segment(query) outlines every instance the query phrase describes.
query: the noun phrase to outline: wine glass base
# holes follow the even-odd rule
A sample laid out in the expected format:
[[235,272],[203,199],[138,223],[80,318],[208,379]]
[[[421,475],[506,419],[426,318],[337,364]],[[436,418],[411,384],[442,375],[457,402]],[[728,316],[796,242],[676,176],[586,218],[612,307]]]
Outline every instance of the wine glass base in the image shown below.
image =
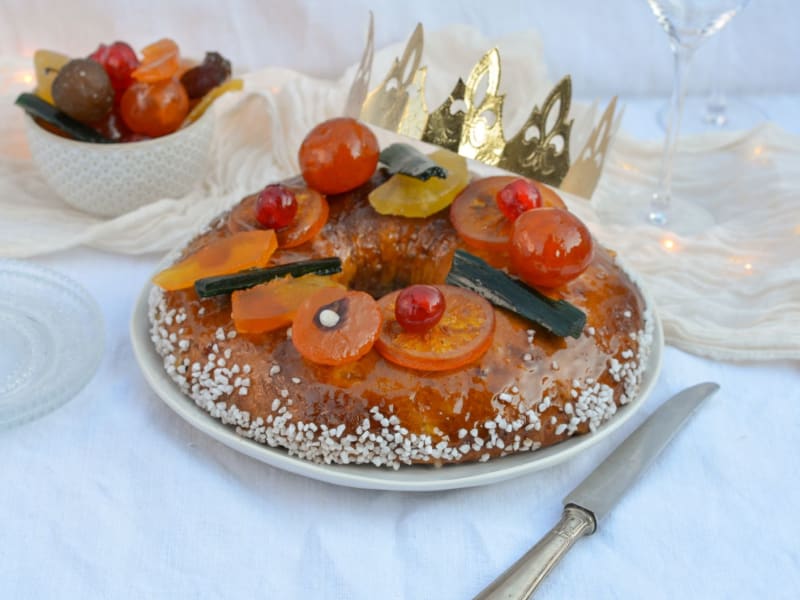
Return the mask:
[[[724,103],[714,105],[707,96],[694,96],[685,98],[681,123],[681,134],[693,134],[720,131],[727,131],[748,130],[768,120],[768,115],[756,105],[748,101],[735,97],[726,97]],[[669,105],[666,101],[657,112],[657,121],[662,130],[666,131],[666,126],[669,110]]]
[[673,198],[667,211],[661,213],[657,213],[651,210],[649,197],[632,195],[628,196],[621,195],[615,197],[612,204],[606,203],[596,206],[597,215],[603,223],[628,227],[645,226],[649,225],[658,227],[667,232],[683,236],[691,236],[700,234],[710,229],[716,225],[717,221],[713,214],[702,205]]

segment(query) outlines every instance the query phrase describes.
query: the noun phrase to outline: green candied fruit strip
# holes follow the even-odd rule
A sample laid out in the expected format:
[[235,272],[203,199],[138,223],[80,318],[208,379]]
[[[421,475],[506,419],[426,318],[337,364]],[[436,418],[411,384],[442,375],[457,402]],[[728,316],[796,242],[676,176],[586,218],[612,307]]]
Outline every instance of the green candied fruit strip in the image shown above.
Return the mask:
[[481,259],[460,249],[455,252],[451,269],[446,278],[448,284],[466,288],[480,295],[496,306],[509,310],[530,321],[539,324],[552,333],[561,337],[570,336],[576,338],[580,336],[586,321],[586,314],[578,308],[563,300],[554,300],[497,269],[493,268]]
[[236,273],[199,279],[195,283],[195,290],[200,297],[207,298],[249,288],[288,275],[299,277],[306,274],[329,275],[341,272],[342,268],[341,258],[336,257],[300,261],[266,268],[250,269]]
[[76,120],[62,112],[52,105],[34,94],[28,93],[21,93],[14,102],[33,117],[41,119],[77,141],[96,143],[110,143],[113,141],[108,139],[92,128]]

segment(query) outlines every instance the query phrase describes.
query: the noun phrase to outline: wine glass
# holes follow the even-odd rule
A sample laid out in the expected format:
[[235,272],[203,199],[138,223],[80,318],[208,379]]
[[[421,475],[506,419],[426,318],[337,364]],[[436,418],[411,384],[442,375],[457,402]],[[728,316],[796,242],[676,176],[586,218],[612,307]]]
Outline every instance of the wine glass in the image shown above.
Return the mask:
[[[748,100],[726,94],[722,81],[722,75],[728,68],[729,57],[737,51],[734,41],[735,31],[728,27],[707,44],[713,53],[713,59],[709,64],[706,81],[709,91],[703,96],[687,96],[684,103],[681,133],[704,133],[723,130],[743,130],[752,128],[769,119],[768,115],[762,107]],[[657,115],[659,126],[665,131],[669,107],[668,99],[659,109]]]
[[657,190],[652,197],[647,217],[650,223],[661,226],[668,225],[678,233],[707,225],[711,216],[690,205],[682,206],[680,211],[673,211],[672,186],[673,160],[676,148],[685,95],[685,76],[693,54],[703,41],[721,29],[746,5],[749,0],[646,0],[654,15],[668,36],[674,60],[674,78],[660,174]]
[[767,120],[768,116],[762,108],[743,99],[727,96],[722,86],[720,74],[724,67],[726,58],[734,51],[733,30],[727,29],[715,39],[714,57],[713,66],[709,76],[710,90],[705,100],[704,107],[697,109],[694,119],[702,131],[717,129],[730,128],[740,130],[749,129]]

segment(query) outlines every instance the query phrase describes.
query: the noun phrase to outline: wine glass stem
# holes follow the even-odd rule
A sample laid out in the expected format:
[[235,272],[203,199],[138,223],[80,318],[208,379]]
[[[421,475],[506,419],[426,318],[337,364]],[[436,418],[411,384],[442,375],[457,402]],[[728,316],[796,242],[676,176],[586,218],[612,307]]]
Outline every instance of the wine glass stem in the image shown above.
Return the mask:
[[666,134],[661,165],[661,170],[657,190],[653,195],[648,217],[651,222],[657,225],[663,225],[667,223],[672,191],[672,179],[674,156],[677,144],[686,90],[685,83],[687,70],[694,50],[683,46],[673,41],[672,46],[674,61],[674,80],[669,112],[666,129]]

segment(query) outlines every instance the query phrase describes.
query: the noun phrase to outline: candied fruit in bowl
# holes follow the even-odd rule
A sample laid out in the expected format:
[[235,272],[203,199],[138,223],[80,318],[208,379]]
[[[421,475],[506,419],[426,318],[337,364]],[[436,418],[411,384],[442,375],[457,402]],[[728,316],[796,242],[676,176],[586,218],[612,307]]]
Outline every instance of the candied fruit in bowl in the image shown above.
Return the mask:
[[180,65],[179,50],[177,45],[173,40],[165,38],[147,46],[142,50],[143,58],[140,65],[131,74],[134,79],[139,82],[151,83],[165,80],[175,76],[179,69]]
[[231,75],[231,65],[229,61],[216,52],[208,52],[205,57],[203,63],[186,71],[181,75],[180,80],[186,91],[190,99],[198,99],[204,96],[214,88],[225,82]]
[[96,62],[90,59],[74,59],[65,64],[54,79],[52,86],[52,95],[57,108],[71,117],[83,123],[93,123],[102,119],[112,110],[114,99],[114,90],[110,80],[104,68]]
[[153,137],[157,137],[171,133],[179,127],[188,113],[189,107],[189,100],[184,89],[175,77],[154,83],[137,82],[130,86],[123,95],[121,101],[121,114],[124,121],[131,131]]

